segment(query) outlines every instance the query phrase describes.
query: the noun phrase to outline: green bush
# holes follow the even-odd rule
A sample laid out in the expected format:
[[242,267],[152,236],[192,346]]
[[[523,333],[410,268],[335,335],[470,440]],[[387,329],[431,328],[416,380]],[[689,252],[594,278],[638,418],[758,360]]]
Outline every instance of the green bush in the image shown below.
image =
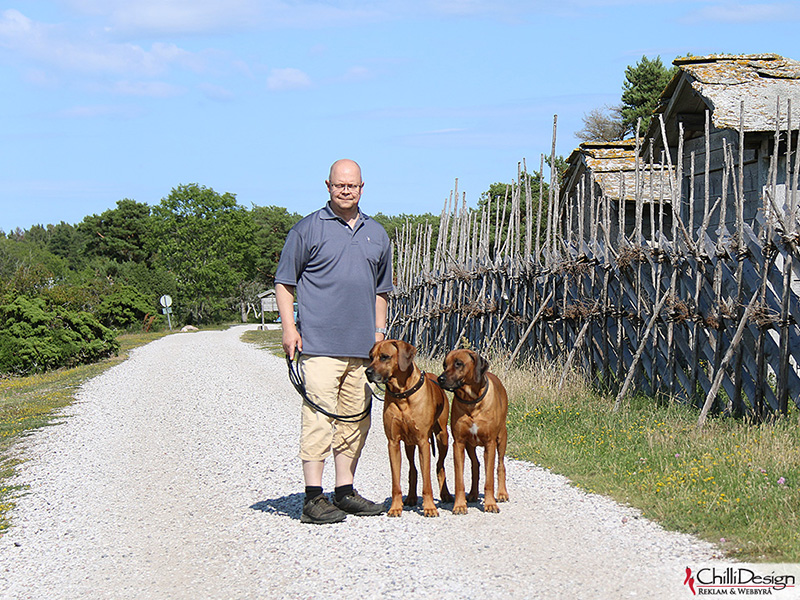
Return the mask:
[[116,284],[111,295],[105,297],[94,312],[98,319],[106,326],[124,329],[130,329],[141,325],[146,315],[156,313],[156,308],[152,306],[147,297],[137,290],[130,286],[122,284]]
[[119,344],[111,330],[103,325],[91,314],[78,311],[68,311],[60,307],[48,308],[43,299],[19,296],[0,306],[0,372],[24,375],[62,367],[95,362],[118,352]]

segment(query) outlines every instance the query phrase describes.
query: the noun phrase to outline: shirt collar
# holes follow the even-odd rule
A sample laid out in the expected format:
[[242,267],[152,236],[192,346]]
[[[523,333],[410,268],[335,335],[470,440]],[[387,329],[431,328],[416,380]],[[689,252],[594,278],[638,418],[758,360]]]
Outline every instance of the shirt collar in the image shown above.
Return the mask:
[[[330,201],[329,200],[320,212],[320,218],[328,220],[339,220],[344,222],[341,218],[334,213],[330,205]],[[370,219],[370,217],[362,212],[359,207],[359,217],[360,221],[365,221]]]

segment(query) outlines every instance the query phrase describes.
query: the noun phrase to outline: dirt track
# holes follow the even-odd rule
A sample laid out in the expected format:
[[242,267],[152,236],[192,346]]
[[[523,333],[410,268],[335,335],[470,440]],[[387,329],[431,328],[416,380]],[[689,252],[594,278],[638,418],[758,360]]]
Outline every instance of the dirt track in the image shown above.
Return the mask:
[[[349,517],[344,523],[320,527],[300,524],[302,483],[297,448],[299,398],[289,384],[283,361],[239,340],[243,327],[226,331],[171,335],[135,351],[129,360],[86,384],[64,421],[25,440],[26,462],[17,481],[31,486],[13,516],[14,526],[0,541],[0,598],[68,599],[339,598],[353,593],[368,598],[627,598],[689,598],[683,583],[685,568],[713,565],[714,547],[687,536],[666,532],[628,508],[571,487],[566,480],[525,462],[508,461],[509,501],[497,515],[484,513],[474,504],[466,516],[454,516],[444,504],[437,519],[423,518],[420,506],[397,519]],[[373,429],[355,480],[360,493],[371,499],[388,499],[391,483],[378,406],[373,411]],[[325,473],[326,491],[332,490],[332,468]]]

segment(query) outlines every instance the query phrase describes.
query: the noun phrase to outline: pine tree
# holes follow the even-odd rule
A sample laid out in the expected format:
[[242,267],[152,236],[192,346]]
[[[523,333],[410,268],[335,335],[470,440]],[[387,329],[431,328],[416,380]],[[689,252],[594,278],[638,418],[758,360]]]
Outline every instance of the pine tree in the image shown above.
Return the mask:
[[652,60],[644,56],[639,62],[626,68],[621,100],[622,104],[621,111],[622,122],[626,132],[635,133],[638,118],[642,118],[642,131],[647,129],[653,111],[658,105],[659,98],[676,71],[676,67],[668,68],[663,65],[659,56]]

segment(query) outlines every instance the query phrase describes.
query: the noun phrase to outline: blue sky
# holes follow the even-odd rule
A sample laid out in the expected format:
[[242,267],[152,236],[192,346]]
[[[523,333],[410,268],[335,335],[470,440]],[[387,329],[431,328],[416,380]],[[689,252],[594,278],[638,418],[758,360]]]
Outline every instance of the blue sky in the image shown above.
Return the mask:
[[619,101],[625,68],[645,55],[666,62],[685,54],[772,52],[800,60],[800,8],[796,2],[597,0],[371,0],[22,0],[0,6],[0,230],[65,221],[74,224],[127,198],[155,205],[177,185],[194,183],[236,195],[240,205],[279,205],[304,215],[324,204],[327,169],[336,158],[352,158],[361,163],[366,184],[361,207],[368,213],[439,213],[456,182],[472,207],[491,183],[516,179],[518,163],[525,158],[530,170],[538,170],[541,154],[550,152],[554,115],[558,115],[557,152],[565,156],[579,143],[574,134],[588,110]]

